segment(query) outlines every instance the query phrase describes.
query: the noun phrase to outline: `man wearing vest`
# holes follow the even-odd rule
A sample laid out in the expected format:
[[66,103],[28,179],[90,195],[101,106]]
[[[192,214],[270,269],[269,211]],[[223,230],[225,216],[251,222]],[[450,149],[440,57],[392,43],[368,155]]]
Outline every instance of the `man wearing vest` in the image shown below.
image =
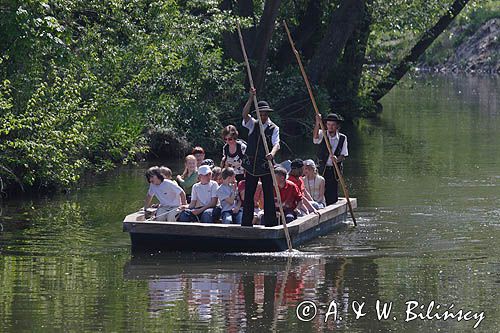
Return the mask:
[[348,155],[348,145],[346,135],[339,133],[340,125],[342,121],[342,117],[336,114],[329,114],[323,121],[321,117],[321,116],[317,114],[315,126],[313,132],[313,143],[319,145],[318,155],[319,163],[319,172],[325,179],[325,194],[326,204],[329,205],[338,201],[338,176],[337,176],[333,165],[332,158],[329,154],[322,129],[320,131],[320,123],[322,120],[326,126],[327,136],[330,143],[334,156],[333,158],[342,172],[342,162]]
[[242,111],[242,125],[249,130],[247,146],[243,160],[242,165],[246,171],[245,190],[243,209],[242,226],[253,226],[252,222],[254,215],[254,194],[260,177],[264,198],[264,223],[268,227],[277,225],[277,220],[275,212],[274,193],[274,187],[268,161],[272,161],[280,147],[279,128],[269,118],[269,113],[273,111],[265,101],[260,101],[258,105],[265,136],[270,153],[266,154],[260,131],[258,120],[250,116],[249,112],[252,105],[253,97],[256,93],[254,89],[250,91],[249,98]]

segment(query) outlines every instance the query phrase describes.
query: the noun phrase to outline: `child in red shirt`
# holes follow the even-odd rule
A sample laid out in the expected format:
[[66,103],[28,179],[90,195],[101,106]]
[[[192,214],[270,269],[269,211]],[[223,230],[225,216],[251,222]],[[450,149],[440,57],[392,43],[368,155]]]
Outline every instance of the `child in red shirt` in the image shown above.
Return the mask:
[[303,205],[301,209],[297,212],[299,216],[307,215],[308,213],[317,211],[312,204],[313,199],[305,187],[304,182],[302,178],[303,174],[303,169],[304,165],[302,159],[296,159],[291,162],[291,169],[288,176],[288,180],[293,182],[298,188],[302,196],[302,201]]

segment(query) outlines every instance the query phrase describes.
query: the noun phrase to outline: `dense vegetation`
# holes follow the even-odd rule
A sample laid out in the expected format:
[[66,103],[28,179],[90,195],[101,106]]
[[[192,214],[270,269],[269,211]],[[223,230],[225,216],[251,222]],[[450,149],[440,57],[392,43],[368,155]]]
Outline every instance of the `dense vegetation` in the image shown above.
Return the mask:
[[[268,99],[277,109],[276,119],[287,117],[284,132],[297,132],[304,123],[304,109],[309,107],[300,76],[278,21],[287,18],[312,78],[323,111],[332,107],[353,118],[371,114],[378,99],[372,93],[384,80],[396,84],[391,72],[403,60],[410,64],[404,57],[412,44],[391,43],[390,40],[415,40],[449,12],[450,5],[459,4],[458,13],[468,1],[406,0],[327,1],[315,0],[254,1],[178,0],[161,1],[143,0],[131,1],[63,0],[4,0],[0,6],[0,186],[12,188],[19,186],[32,189],[66,187],[76,182],[85,170],[98,171],[110,169],[117,163],[128,163],[150,151],[169,153],[191,142],[215,149],[221,126],[230,122],[237,123],[239,108],[245,97],[245,78],[234,28],[238,16],[245,27],[244,33],[254,69],[260,97]],[[337,46],[325,59],[321,43]],[[354,14],[343,23],[341,13],[350,10]],[[344,34],[341,40],[332,38]],[[476,8],[480,2],[472,2]]]

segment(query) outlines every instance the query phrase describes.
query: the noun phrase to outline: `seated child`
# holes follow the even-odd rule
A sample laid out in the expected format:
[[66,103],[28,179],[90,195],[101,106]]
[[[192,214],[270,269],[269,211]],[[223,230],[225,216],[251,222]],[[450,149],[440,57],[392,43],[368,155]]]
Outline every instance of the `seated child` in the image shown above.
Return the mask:
[[304,172],[304,162],[300,159],[296,159],[291,162],[291,169],[288,174],[288,180],[293,182],[298,188],[302,196],[302,202],[303,204],[301,209],[297,211],[298,216],[302,216],[306,215],[311,212],[316,211],[316,207],[314,207],[312,198],[310,194],[307,190],[304,184],[304,181],[302,177]]
[[[259,180],[254,196],[254,213],[253,224],[260,224],[261,217],[262,217],[264,213],[263,208],[263,201],[264,203],[263,195],[262,184]],[[245,181],[243,178],[238,184],[238,190],[240,197],[241,202],[244,202],[245,194]]]
[[[300,191],[296,185],[291,181],[287,179],[287,173],[285,169],[281,167],[277,167],[275,170],[276,178],[279,190],[280,190],[280,195],[286,222],[287,223],[291,222],[297,218],[297,209],[300,211],[303,205],[302,195]],[[279,213],[279,203],[276,199],[276,209]],[[310,208],[315,211],[313,207],[307,207],[308,209]]]
[[235,180],[236,175],[234,169],[229,167],[222,170],[221,177],[223,181],[222,182],[217,191],[217,195],[219,200],[221,204],[221,210],[222,214],[221,217],[222,223],[227,224],[241,224],[243,210],[241,207],[241,203],[242,203],[239,199],[237,188],[236,179]]
[[223,180],[221,176],[222,169],[219,167],[216,166],[212,167],[212,180],[216,181],[219,184],[217,185],[221,185],[223,182]]
[[188,208],[180,214],[179,221],[184,222],[213,222],[219,218],[217,208],[216,210],[217,200],[217,190],[218,186],[216,182],[211,179],[212,173],[210,167],[206,165],[198,167],[198,176],[200,181],[193,185],[191,201]]
[[157,166],[148,169],[146,173],[146,178],[150,184],[144,205],[145,213],[150,206],[153,197],[156,197],[160,203],[160,205],[156,212],[154,220],[161,221],[169,221],[174,222],[181,211],[186,208],[186,196],[183,190],[176,184],[172,181],[164,178]]
[[170,180],[171,180],[176,184],[179,184],[174,180],[172,180],[172,173],[171,169],[167,167],[163,166],[160,167],[160,172],[164,177],[165,179]]
[[304,160],[304,174],[303,178],[306,189],[310,194],[313,200],[312,204],[316,209],[320,209],[326,207],[326,202],[324,194],[325,192],[325,179],[320,175],[318,175],[317,168],[315,163],[312,159]]

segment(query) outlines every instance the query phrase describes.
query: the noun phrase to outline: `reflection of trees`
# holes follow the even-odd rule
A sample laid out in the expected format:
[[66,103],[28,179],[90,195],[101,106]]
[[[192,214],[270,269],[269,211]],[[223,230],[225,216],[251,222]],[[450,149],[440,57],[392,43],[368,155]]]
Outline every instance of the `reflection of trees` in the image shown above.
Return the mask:
[[498,102],[498,80],[478,77],[440,77],[425,76],[416,80],[411,89],[406,86],[400,87],[383,99],[384,111],[380,119],[372,122],[362,121],[355,134],[351,136],[358,143],[352,149],[350,162],[346,169],[348,173],[361,178],[353,180],[361,183],[355,185],[365,192],[358,196],[371,195],[370,201],[377,206],[384,195],[391,194],[401,200],[412,202],[416,199],[425,199],[422,191],[415,191],[419,188],[434,189],[437,184],[436,178],[450,177],[461,179],[474,176],[478,167],[487,167],[486,172],[493,172],[490,166],[500,164],[500,146],[498,142],[498,117],[494,116]]
[[[111,220],[104,224],[94,224],[94,214],[99,214],[99,206],[92,207],[90,203],[53,198],[26,200],[22,202],[6,202],[2,219],[5,229],[0,235],[0,279],[2,286],[0,292],[0,331],[8,327],[16,327],[16,330],[32,331],[42,327],[51,330],[69,331],[79,328],[95,331],[102,329],[106,318],[113,318],[112,312],[121,307],[127,307],[128,292],[135,293],[140,286],[124,287],[123,283],[116,281],[113,277],[122,275],[122,265],[119,258],[129,252],[113,255],[112,245],[103,243],[104,234],[109,232]],[[107,322],[120,322],[120,314],[117,318]],[[120,233],[113,232],[115,238],[124,236]],[[119,323],[114,328],[121,327]]]

